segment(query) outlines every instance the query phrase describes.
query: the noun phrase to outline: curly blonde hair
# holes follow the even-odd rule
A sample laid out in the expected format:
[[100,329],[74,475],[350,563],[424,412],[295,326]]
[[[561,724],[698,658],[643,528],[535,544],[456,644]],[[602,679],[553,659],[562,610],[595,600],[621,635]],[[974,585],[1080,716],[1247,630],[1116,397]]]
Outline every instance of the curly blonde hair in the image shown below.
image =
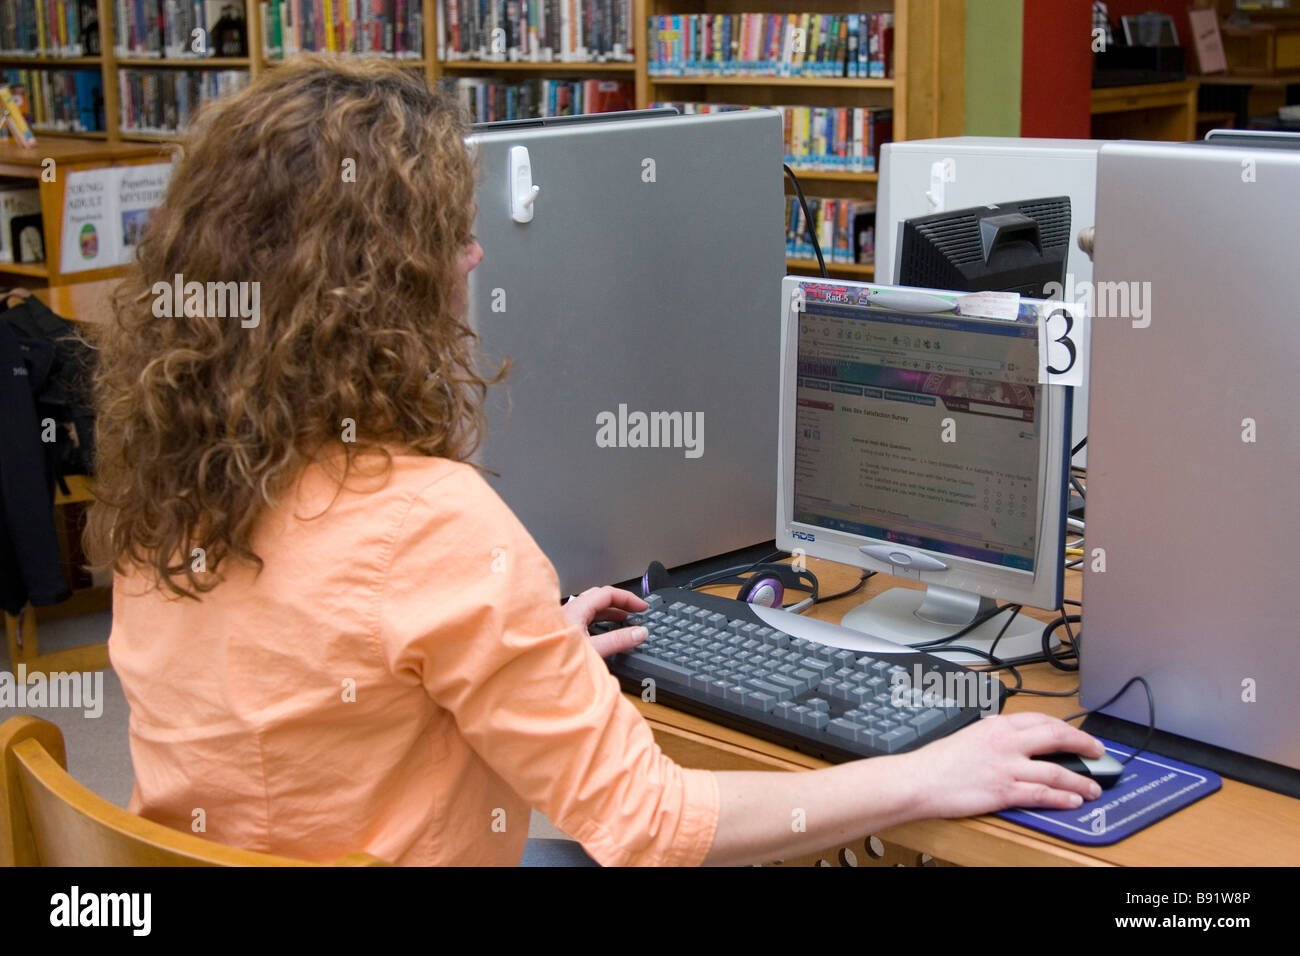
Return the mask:
[[[392,465],[384,444],[462,461],[470,457],[481,439],[483,394],[503,373],[483,378],[477,369],[476,337],[462,315],[466,285],[457,264],[471,240],[474,173],[459,112],[415,73],[384,62],[304,55],[264,73],[242,92],[208,106],[188,132],[162,205],[140,245],[136,265],[114,296],[114,316],[99,340],[96,498],[87,527],[88,554],[101,567],[151,569],[169,591],[193,598],[217,585],[222,561],[234,558],[262,565],[250,544],[258,518],[322,449],[338,445],[345,453],[340,484],[364,454],[379,453],[384,471]],[[178,276],[185,282],[260,282],[260,323],[246,328],[238,317],[155,317],[153,288]],[[208,573],[196,572],[190,558],[201,547]],[[355,423],[356,441],[343,440],[348,419]]]

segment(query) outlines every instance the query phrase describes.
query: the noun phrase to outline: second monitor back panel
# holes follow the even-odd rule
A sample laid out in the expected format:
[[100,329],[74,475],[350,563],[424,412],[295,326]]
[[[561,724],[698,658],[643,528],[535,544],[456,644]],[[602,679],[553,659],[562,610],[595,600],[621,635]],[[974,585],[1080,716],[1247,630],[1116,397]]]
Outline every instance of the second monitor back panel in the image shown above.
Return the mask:
[[[491,390],[488,404],[489,434],[477,460],[500,475],[490,480],[555,564],[565,591],[638,576],[652,558],[671,567],[773,538],[775,508],[780,292],[784,261],[781,121],[775,112],[747,111],[716,115],[657,118],[535,129],[484,132],[477,136],[480,178],[476,232],[486,256],[470,278],[470,313],[486,358],[512,357],[508,386]],[[507,194],[509,149],[527,146],[534,183],[540,187],[533,221],[522,225],[510,219]],[[681,440],[671,447],[637,447],[636,414],[671,413],[704,427],[688,436],[661,417],[655,431]]]

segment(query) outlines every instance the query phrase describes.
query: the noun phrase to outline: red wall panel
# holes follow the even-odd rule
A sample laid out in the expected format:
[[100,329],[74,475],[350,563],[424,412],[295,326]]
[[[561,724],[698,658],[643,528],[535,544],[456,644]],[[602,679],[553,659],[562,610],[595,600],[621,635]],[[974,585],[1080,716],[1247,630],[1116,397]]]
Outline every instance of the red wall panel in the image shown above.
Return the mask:
[[1092,0],[1024,0],[1023,56],[1021,86],[1021,135],[1028,137],[1088,138],[1090,134],[1090,98],[1092,65],[1091,34]]

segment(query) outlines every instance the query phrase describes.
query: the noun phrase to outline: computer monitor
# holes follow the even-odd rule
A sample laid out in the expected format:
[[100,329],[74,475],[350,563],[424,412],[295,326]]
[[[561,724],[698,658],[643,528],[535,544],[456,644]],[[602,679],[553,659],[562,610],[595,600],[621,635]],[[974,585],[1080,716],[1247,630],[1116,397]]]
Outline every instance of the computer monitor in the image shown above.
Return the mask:
[[[925,590],[891,589],[849,612],[840,623],[912,647],[946,638],[994,610],[998,601],[1053,609],[1061,605],[1071,389],[1038,383],[1038,329],[1043,302],[1022,298],[1015,320],[982,318],[956,313],[957,293],[921,293],[927,304],[917,306],[915,290],[861,283],[785,277],[776,541],[781,548],[902,577],[926,585]],[[995,656],[1008,661],[1041,653],[1042,623],[1017,618],[996,643]],[[986,621],[955,643],[988,651],[992,647],[1010,611]],[[978,657],[954,654],[952,659],[969,663]]]
[[[489,369],[508,355],[513,365],[504,385],[490,388],[486,403],[488,433],[475,461],[491,472],[486,477],[554,563],[564,592],[639,577],[652,559],[672,568],[771,541],[780,320],[775,305],[784,271],[782,121],[774,110],[746,111],[682,117],[671,111],[577,118],[481,129],[471,139],[478,166],[476,233],[485,257],[469,278],[469,317]],[[521,155],[538,190],[528,221],[516,221],[513,200]]]
[[1071,204],[1068,195],[1041,199],[1015,201],[944,212],[905,220],[902,224],[898,279],[899,285],[965,291],[1010,291],[1037,298],[1061,298],[1066,280],[1066,265],[1071,243]]

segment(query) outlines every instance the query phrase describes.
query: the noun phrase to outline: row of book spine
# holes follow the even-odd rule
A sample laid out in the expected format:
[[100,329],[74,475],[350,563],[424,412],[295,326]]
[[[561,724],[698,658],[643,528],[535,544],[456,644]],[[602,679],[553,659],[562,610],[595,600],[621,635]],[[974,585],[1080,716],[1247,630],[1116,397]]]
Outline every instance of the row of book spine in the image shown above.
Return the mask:
[[456,97],[465,110],[469,122],[477,123],[633,109],[634,87],[631,81],[586,79],[576,80],[537,78],[515,83],[477,78],[442,79],[442,88]]
[[648,25],[649,73],[654,76],[733,75],[824,78],[887,78],[893,76],[893,13],[868,12],[853,14],[791,13],[686,14],[650,16]]
[[59,57],[95,55],[99,54],[98,37],[98,17],[94,0],[3,0],[0,4],[0,54],[8,56],[36,56]]
[[[876,202],[837,198],[807,197],[808,210],[825,262],[869,264],[874,263]],[[786,200],[786,253],[788,258],[813,260],[815,256],[809,235],[808,220],[796,197],[788,196]]]
[[438,0],[438,57],[442,61],[473,60],[492,62],[632,62],[635,58],[633,39],[633,0]]
[[376,55],[415,59],[424,56],[424,14],[421,0],[270,0],[260,3],[264,54],[271,59],[279,59],[306,51],[321,51]]
[[77,132],[99,131],[105,129],[102,78],[98,70],[49,70],[7,69],[2,72],[3,82],[11,87],[21,87],[26,97],[26,113],[29,124],[35,131],[50,130]]
[[212,100],[234,93],[248,84],[250,75],[244,70],[151,70],[123,69],[118,72],[121,130],[125,133],[147,133],[174,134],[181,132],[202,105]]
[[[122,57],[138,57],[197,58],[214,54],[206,37],[208,23],[203,0],[113,0],[115,40],[115,54]],[[202,29],[204,33],[196,37],[195,29]]]
[[878,171],[881,146],[893,138],[893,111],[889,108],[785,106],[759,107],[741,105],[691,102],[662,102],[652,106],[672,106],[686,114],[720,112],[737,109],[770,108],[782,114],[785,162],[797,170],[867,173]]

